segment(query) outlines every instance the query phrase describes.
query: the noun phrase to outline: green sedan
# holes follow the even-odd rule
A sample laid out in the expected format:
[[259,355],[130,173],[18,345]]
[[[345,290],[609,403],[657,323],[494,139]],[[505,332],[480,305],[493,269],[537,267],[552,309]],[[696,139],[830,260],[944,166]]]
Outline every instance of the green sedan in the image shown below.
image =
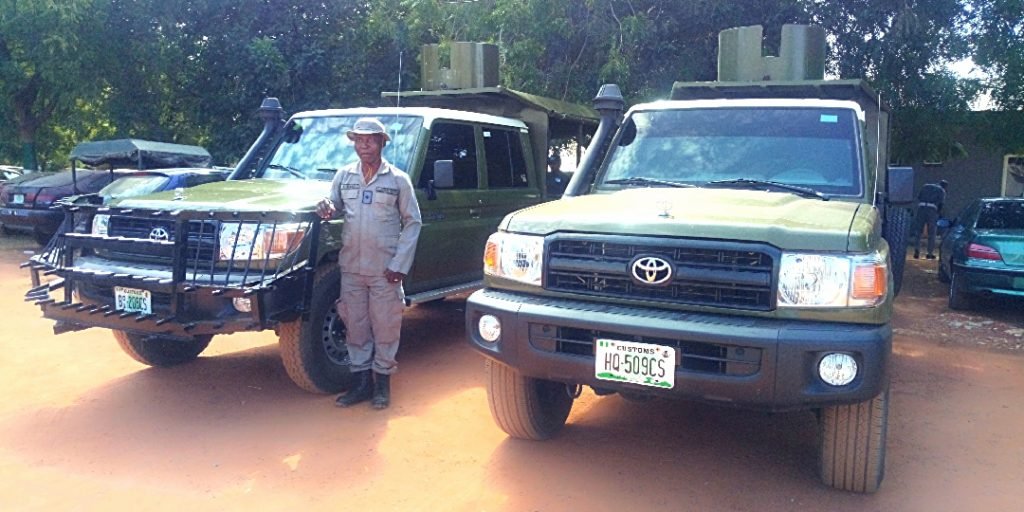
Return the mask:
[[978,198],[964,208],[942,240],[940,248],[938,274],[940,281],[949,283],[949,308],[956,310],[970,308],[972,298],[979,296],[1024,297],[1024,198]]

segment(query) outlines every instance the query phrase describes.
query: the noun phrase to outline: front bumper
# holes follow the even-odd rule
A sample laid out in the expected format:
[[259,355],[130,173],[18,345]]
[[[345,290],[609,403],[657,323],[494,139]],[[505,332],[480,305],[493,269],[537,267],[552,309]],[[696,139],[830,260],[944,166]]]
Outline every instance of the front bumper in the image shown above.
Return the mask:
[[[54,333],[100,327],[152,335],[178,337],[262,330],[307,313],[316,262],[308,254],[317,254],[320,221],[313,213],[186,211],[180,212],[103,208],[102,212],[128,219],[134,224],[160,222],[170,240],[146,239],[60,231],[43,252],[28,261],[33,286],[24,297],[41,308],[44,317],[55,320]],[[301,223],[309,238],[289,248],[287,254],[274,260],[243,257],[215,261],[218,248],[208,244],[217,239],[194,229],[202,221],[202,226],[251,223],[259,227]],[[149,312],[119,309],[114,296],[118,287],[150,292]],[[94,207],[78,207],[70,212],[68,225],[72,225],[76,211],[91,215]],[[240,254],[251,254],[256,240],[242,243]],[[236,309],[236,301],[249,303],[248,312]],[[100,255],[121,255],[132,260],[112,259]]]
[[[769,319],[656,310],[534,296],[485,288],[469,296],[466,312],[467,334],[471,345],[486,356],[506,364],[531,377],[590,386],[597,389],[683,398],[771,411],[815,408],[827,405],[867,401],[880,393],[887,384],[892,335],[890,326]],[[596,379],[593,344],[598,337],[676,346],[678,357],[673,390]],[[817,377],[817,366],[824,354],[832,352],[850,353],[857,361],[860,373],[848,386],[832,387]],[[495,315],[501,322],[501,336],[495,344],[482,340],[476,325],[483,314]]]
[[1009,296],[1024,297],[1024,268],[1018,270],[987,268],[954,264],[955,271],[958,275],[958,281],[963,287],[963,291],[974,294],[987,294]]
[[64,212],[59,209],[39,209],[8,207],[0,207],[0,223],[9,229],[27,232],[37,231],[45,233],[56,233],[64,218]]

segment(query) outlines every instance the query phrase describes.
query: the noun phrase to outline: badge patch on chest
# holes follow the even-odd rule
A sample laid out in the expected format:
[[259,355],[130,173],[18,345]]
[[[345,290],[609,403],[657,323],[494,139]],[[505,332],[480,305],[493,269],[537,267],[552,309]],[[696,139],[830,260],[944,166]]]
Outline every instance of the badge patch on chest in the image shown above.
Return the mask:
[[373,201],[373,191],[371,190],[364,190],[362,194],[362,203],[365,204],[371,204]]

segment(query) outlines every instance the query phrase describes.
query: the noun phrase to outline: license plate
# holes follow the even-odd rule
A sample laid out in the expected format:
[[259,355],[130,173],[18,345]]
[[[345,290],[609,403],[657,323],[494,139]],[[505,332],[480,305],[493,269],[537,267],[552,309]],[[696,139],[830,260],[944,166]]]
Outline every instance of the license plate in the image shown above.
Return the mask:
[[1013,279],[1013,283],[1012,285],[1014,289],[1019,290],[1024,290],[1024,277],[1018,277]]
[[670,389],[674,387],[675,362],[675,348],[658,345],[607,339],[597,339],[596,343],[595,362],[595,378],[602,380],[624,382]]
[[152,313],[151,298],[151,292],[147,290],[136,289],[117,286],[115,289],[115,295],[116,309],[128,312],[140,312],[148,314]]
[[24,204],[25,200],[25,198],[24,194],[19,194],[15,193],[17,194],[12,194],[12,198],[11,202],[15,204]]

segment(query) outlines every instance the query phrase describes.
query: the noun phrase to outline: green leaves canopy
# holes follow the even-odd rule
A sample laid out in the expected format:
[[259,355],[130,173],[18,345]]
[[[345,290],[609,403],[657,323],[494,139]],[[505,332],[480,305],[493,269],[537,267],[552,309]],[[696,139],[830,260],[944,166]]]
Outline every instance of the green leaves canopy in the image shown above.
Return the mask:
[[[61,165],[73,143],[96,137],[127,136],[207,146],[218,163],[231,163],[241,156],[260,128],[253,115],[263,96],[276,95],[290,111],[377,103],[381,90],[418,87],[420,44],[473,40],[499,44],[504,85],[538,94],[587,104],[602,83],[617,82],[632,103],[666,96],[674,80],[714,80],[718,32],[727,27],[764,24],[766,52],[775,53],[783,23],[817,23],[829,32],[831,74],[840,78],[868,78],[895,110],[896,158],[907,161],[955,147],[955,140],[933,114],[964,111],[986,84],[992,87],[994,100],[1006,109],[1024,109],[1024,13],[1020,0],[692,0],[680,3],[657,0],[488,0],[452,2],[436,0],[248,0],[0,0],[0,144],[0,160],[16,161],[33,143],[46,163]],[[950,75],[944,64],[970,55],[993,76],[989,84]]]

